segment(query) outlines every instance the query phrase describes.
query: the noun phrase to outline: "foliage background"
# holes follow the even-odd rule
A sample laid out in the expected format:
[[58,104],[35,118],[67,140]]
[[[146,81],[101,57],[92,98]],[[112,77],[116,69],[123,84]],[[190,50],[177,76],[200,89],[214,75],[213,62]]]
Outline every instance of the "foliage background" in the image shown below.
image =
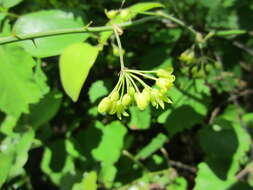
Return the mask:
[[[169,93],[174,103],[166,106],[164,110],[149,108],[142,112],[135,107],[130,108],[131,117],[119,121],[113,116],[105,116],[97,114],[97,105],[100,99],[109,93],[116,82],[120,66],[117,52],[113,51],[113,38],[99,55],[87,78],[78,101],[74,103],[65,95],[60,82],[58,65],[59,55],[65,47],[73,43],[83,41],[96,44],[99,38],[99,33],[66,35],[34,40],[36,47],[32,41],[19,42],[0,46],[0,161],[0,185],[3,190],[20,189],[28,190],[53,189],[67,190],[102,189],[153,189],[184,190],[188,189],[201,190],[245,190],[253,188],[252,140],[253,114],[252,105],[252,72],[253,42],[252,38],[253,16],[253,2],[249,0],[182,0],[178,1],[168,0],[155,1],[165,5],[164,11],[176,17],[203,34],[213,31],[219,31],[240,29],[248,31],[241,35],[213,36],[205,45],[202,53],[196,53],[196,58],[209,57],[212,61],[206,63],[212,67],[206,74],[198,76],[191,71],[191,66],[182,64],[179,58],[182,52],[192,47],[195,42],[194,36],[185,29],[167,19],[161,19],[125,29],[121,39],[125,52],[125,60],[128,67],[146,70],[169,66],[175,67],[176,85]],[[122,0],[107,1],[103,0],[86,1],[82,0],[63,1],[51,0],[0,0],[1,9],[0,16],[1,37],[12,35],[14,31],[19,34],[35,32],[39,28],[43,31],[51,29],[83,27],[92,20],[94,25],[103,26],[108,20],[104,13],[104,9],[119,9]],[[124,7],[131,6],[137,2],[133,0],[127,0]],[[36,14],[29,17],[23,16],[32,12]]]

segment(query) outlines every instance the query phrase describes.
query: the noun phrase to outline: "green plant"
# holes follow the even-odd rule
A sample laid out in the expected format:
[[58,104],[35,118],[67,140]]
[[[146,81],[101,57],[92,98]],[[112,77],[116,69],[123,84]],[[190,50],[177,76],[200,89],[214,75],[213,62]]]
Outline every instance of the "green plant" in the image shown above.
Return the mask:
[[69,1],[45,0],[0,0],[0,165],[0,188],[5,190],[18,189],[32,190],[37,189],[81,190],[112,189],[135,189],[146,190],[151,189],[184,190],[188,189],[199,190],[252,189],[252,122],[252,64],[252,13],[253,2],[246,0],[184,1],[141,1],[137,3],[133,0],[124,1],[118,0],[111,1],[97,0],[90,2],[78,0]]

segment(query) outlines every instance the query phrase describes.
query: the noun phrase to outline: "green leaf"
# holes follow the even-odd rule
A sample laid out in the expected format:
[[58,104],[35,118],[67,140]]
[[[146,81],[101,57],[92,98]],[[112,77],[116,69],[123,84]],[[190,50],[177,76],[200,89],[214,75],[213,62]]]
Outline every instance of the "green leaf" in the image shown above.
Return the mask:
[[111,189],[112,185],[117,173],[117,168],[113,165],[109,164],[105,164],[105,166],[104,164],[100,173],[100,177],[99,175],[100,178],[108,189]]
[[32,145],[32,143],[35,137],[35,133],[33,129],[29,129],[28,131],[20,135],[17,135],[16,140],[17,144],[11,145],[15,146],[15,161],[16,162],[12,163],[12,167],[10,172],[10,176],[14,176],[13,177],[18,175],[21,174],[21,173],[23,169],[22,167],[24,166],[28,159],[28,152]]
[[60,185],[64,176],[68,174],[75,173],[74,161],[73,160],[67,153],[65,147],[65,141],[61,139],[55,141],[48,146],[50,147],[46,147],[43,156],[41,164],[41,168],[43,172],[49,176],[53,183]]
[[5,8],[10,8],[18,4],[24,0],[0,0],[0,6],[4,7]]
[[97,189],[97,185],[96,183],[97,179],[97,175],[95,171],[92,171],[90,172],[86,174],[85,174],[84,178],[81,182],[74,185],[72,189],[73,190],[95,190]]
[[60,72],[61,82],[65,91],[71,98],[74,102],[78,99],[81,89],[88,75],[90,70],[94,63],[97,57],[99,50],[97,47],[94,47],[86,43],[77,43],[72,45],[65,49],[60,58],[60,62],[59,66],[60,68]]
[[19,116],[23,112],[28,114],[29,109],[28,104],[37,103],[41,97],[41,93],[40,88],[36,83],[34,78],[32,69],[33,69],[35,63],[31,56],[30,56],[20,48],[16,47],[2,46],[0,48],[0,90],[1,94],[0,99],[0,110],[4,112],[9,115],[15,116]]
[[172,106],[174,107],[172,108],[178,108],[183,105],[188,105],[192,107],[195,111],[201,115],[205,116],[208,110],[208,106],[210,102],[209,98],[210,94],[209,88],[205,85],[205,81],[202,79],[189,80],[188,78],[179,78],[181,79],[176,82],[181,85],[176,87],[175,87],[169,90],[169,94],[173,102]]
[[135,4],[127,9],[130,11],[130,15],[131,15],[129,19],[133,18],[134,17],[138,14],[140,13],[144,13],[144,12],[155,8],[159,8],[164,7],[164,5],[160,3],[150,2],[142,2],[144,3],[139,3]]
[[[186,129],[190,128],[196,124],[203,122],[204,117],[207,113],[210,100],[209,98],[210,94],[209,89],[205,84],[205,80],[199,79],[193,81],[185,78],[181,78],[178,82],[181,86],[174,87],[170,89],[168,93],[171,98],[173,102],[171,105],[171,110],[163,112],[160,116],[159,121],[161,122],[165,122],[164,125],[165,125],[170,137]],[[166,115],[168,117],[165,119]]]
[[[105,127],[99,127],[102,131],[103,134],[100,143],[96,149],[92,150],[92,154],[97,161],[101,161],[105,164],[114,164],[119,158],[121,154],[121,149],[123,148],[124,138],[124,137],[127,132],[126,128],[118,121],[114,121]],[[99,126],[98,124],[97,122],[97,126]],[[107,148],[110,147],[109,149]]]
[[238,109],[234,106],[229,106],[222,115],[217,118],[212,126],[204,128],[199,132],[199,137],[201,146],[206,154],[206,163],[201,163],[199,166],[199,170],[197,175],[196,184],[194,190],[200,190],[204,189],[208,190],[217,189],[229,189],[230,185],[232,187],[237,182],[236,175],[241,166],[244,162],[247,155],[247,153],[250,149],[251,141],[250,137],[247,133],[241,126],[239,119],[237,119],[239,114]]
[[[40,32],[50,31],[62,29],[67,29],[84,27],[87,23],[83,22],[83,14],[69,10],[64,11],[62,10],[47,10],[45,11],[40,11],[21,16],[17,21],[14,26],[14,31],[16,32],[17,36],[23,34],[28,34]],[[63,50],[71,44],[84,41],[90,34],[67,34],[63,35],[52,36],[40,38],[35,39],[33,44],[32,40],[28,40],[20,42],[20,46],[21,44],[27,52],[36,57],[46,57],[53,56],[61,54]]]
[[236,182],[236,180],[235,178],[231,179],[231,178],[224,180],[218,178],[212,171],[209,166],[205,163],[200,163],[198,166],[198,171],[196,179],[196,184],[194,188],[194,190],[215,190],[213,189],[222,190],[229,189],[229,188],[232,184]]
[[107,88],[105,86],[104,81],[100,80],[95,82],[94,82],[90,88],[88,93],[89,95],[89,96],[91,103],[93,103],[98,99],[108,94],[109,93]]
[[28,158],[28,152],[31,146],[35,136],[34,130],[30,129],[26,131],[25,132],[12,134],[11,136],[7,137],[1,142],[0,163],[1,170],[0,175],[0,187],[7,179],[12,177],[12,178],[23,173],[23,167],[26,162]]
[[92,154],[95,159],[96,160],[101,162],[102,169],[100,175],[101,179],[103,182],[108,188],[111,187],[112,183],[113,182],[117,172],[117,168],[114,165],[118,160],[121,154],[122,149],[124,144],[124,138],[127,132],[126,128],[118,121],[115,121],[104,127],[101,123],[96,122],[96,128],[100,129],[102,132],[102,138],[97,148],[96,148],[92,150]]
[[132,106],[131,108],[130,106],[130,111],[131,119],[129,125],[130,128],[136,130],[148,129],[150,127],[151,117],[150,111],[150,107],[147,108],[143,111],[139,110],[138,107],[134,106]]
[[167,186],[167,189],[170,190],[187,190],[187,182],[185,178],[181,177],[177,177],[171,184]]
[[35,80],[37,84],[40,88],[41,90],[41,94],[43,95],[47,94],[50,90],[50,89],[46,82],[47,82],[47,78],[41,67],[42,63],[40,62],[38,62],[35,67],[34,76]]
[[1,187],[4,183],[8,177],[9,173],[11,169],[13,160],[14,160],[15,156],[13,152],[6,153],[0,152],[0,166],[1,170],[0,175],[0,189]]
[[164,145],[168,139],[167,136],[161,133],[160,133],[155,137],[153,138],[151,142],[142,149],[140,150],[136,156],[136,159],[141,159],[143,160],[149,157],[150,156]]
[[36,128],[45,124],[53,118],[57,113],[60,107],[62,99],[62,95],[60,93],[54,92],[50,92],[52,93],[47,94],[39,103],[31,106],[30,114],[29,115],[25,115],[23,119],[26,123],[35,128]]
[[16,117],[15,117],[11,115],[6,115],[5,119],[3,121],[0,126],[0,130],[3,134],[8,135],[12,135],[14,127],[15,127],[18,121],[19,117],[20,116]]
[[[250,137],[242,127],[239,120],[235,120],[237,119],[239,114],[236,107],[232,106],[227,108],[223,114],[215,120],[212,128],[208,127],[201,130],[199,134],[200,143],[203,149],[207,156],[207,163],[216,175],[220,177],[221,179],[232,178],[236,173],[240,167],[240,165],[244,159],[248,150],[250,149]],[[212,141],[207,140],[212,138]]]

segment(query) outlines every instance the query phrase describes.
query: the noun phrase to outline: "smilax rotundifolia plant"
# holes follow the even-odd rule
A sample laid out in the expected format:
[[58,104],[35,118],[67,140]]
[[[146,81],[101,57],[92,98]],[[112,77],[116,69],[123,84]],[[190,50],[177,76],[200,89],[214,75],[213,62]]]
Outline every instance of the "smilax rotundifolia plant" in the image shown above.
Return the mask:
[[[123,32],[121,28],[117,24],[112,24],[117,43],[119,52],[121,69],[119,74],[119,78],[117,84],[108,96],[102,99],[98,106],[98,112],[104,114],[116,114],[119,119],[121,119],[123,114],[123,116],[130,116],[126,111],[132,104],[136,103],[137,107],[141,110],[144,110],[151,102],[151,105],[157,108],[160,107],[164,109],[164,102],[168,103],[172,103],[166,93],[172,87],[176,77],[172,74],[173,68],[160,69],[156,70],[146,71],[140,70],[128,69],[124,64],[123,52],[120,37],[119,37]],[[148,80],[152,80],[156,83],[154,87],[149,86],[145,81]]]

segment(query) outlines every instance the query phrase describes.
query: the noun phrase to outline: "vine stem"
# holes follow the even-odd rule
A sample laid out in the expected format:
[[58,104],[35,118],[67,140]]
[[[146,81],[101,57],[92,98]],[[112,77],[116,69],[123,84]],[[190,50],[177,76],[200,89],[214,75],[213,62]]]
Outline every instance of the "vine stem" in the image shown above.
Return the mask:
[[[32,33],[28,34],[23,34],[17,35],[14,30],[13,34],[9,36],[5,37],[0,37],[0,45],[21,41],[28,40],[33,40],[33,39],[46,37],[60,35],[66,34],[83,33],[94,33],[107,31],[111,31],[113,30],[113,26],[105,26],[93,27],[83,26],[85,27],[77,28],[65,29],[61,29],[49,31]],[[195,31],[192,27],[187,25],[181,20],[171,15],[169,15],[163,12],[159,11],[160,12],[152,13],[147,13],[150,15],[155,15],[153,16],[149,16],[133,21],[117,24],[117,26],[121,28],[125,28],[145,23],[154,20],[161,18],[161,17],[166,18],[179,25],[180,26],[185,28],[195,35],[199,32]],[[246,30],[225,30],[223,31],[214,31],[214,36],[222,37],[225,36],[236,35],[240,35],[248,33]]]
[[116,40],[118,45],[120,58],[121,71],[122,73],[125,67],[124,66],[124,61],[122,47],[121,41],[119,37],[119,32],[117,31],[121,29],[116,25],[115,24],[111,25],[113,26],[114,33],[116,37]]
[[[107,26],[91,27],[83,26],[85,27],[77,28],[61,29],[49,31],[32,33],[28,34],[19,34],[21,35],[14,34],[10,35],[12,36],[2,37],[0,39],[0,45],[10,43],[27,40],[33,40],[33,39],[46,37],[60,35],[66,34],[83,33],[94,33],[98,32],[111,31],[113,30],[113,26]],[[141,24],[145,23],[149,21],[155,20],[160,17],[156,16],[149,16],[144,18],[143,18],[133,21],[117,24],[117,26],[121,28],[125,28]]]

